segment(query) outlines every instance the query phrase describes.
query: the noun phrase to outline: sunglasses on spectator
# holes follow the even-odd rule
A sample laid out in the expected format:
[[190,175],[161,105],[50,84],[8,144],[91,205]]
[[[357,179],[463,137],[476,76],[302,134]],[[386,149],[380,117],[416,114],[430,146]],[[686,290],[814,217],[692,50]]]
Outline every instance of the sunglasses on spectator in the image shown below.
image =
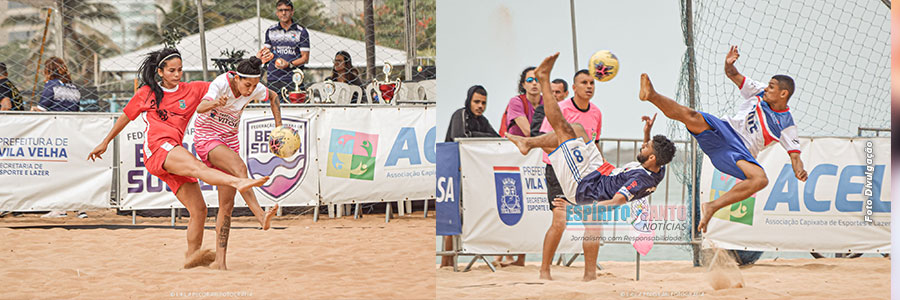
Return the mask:
[[525,80],[526,84],[527,83],[537,82],[537,78],[533,77],[527,77]]
[[294,9],[277,9],[277,12],[290,12]]

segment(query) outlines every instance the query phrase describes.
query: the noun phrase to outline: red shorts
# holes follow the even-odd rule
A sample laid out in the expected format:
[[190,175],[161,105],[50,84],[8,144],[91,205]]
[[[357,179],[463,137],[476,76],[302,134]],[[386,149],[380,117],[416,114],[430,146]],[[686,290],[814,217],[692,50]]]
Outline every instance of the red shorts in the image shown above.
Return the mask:
[[199,181],[195,178],[172,174],[170,173],[163,168],[164,163],[169,152],[171,150],[176,146],[171,142],[166,142],[156,149],[152,150],[152,154],[149,158],[145,152],[144,154],[144,164],[147,170],[150,174],[159,178],[169,186],[173,193],[177,195],[177,192],[182,185],[186,183],[195,183]]
[[209,160],[209,152],[215,148],[220,145],[227,147],[236,153],[238,153],[239,149],[238,146],[233,147],[229,147],[224,141],[218,140],[210,140],[195,142],[195,147],[197,154],[200,158],[201,161],[205,163],[208,167],[216,169],[225,173],[229,175],[229,173],[214,166]]

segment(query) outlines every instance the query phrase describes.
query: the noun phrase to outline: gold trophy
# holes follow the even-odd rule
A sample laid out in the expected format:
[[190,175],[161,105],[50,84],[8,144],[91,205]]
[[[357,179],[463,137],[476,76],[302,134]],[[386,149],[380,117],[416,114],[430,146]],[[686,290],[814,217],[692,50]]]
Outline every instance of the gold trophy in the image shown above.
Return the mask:
[[376,78],[374,81],[375,85],[375,92],[377,96],[383,103],[387,104],[391,104],[394,97],[400,89],[401,85],[401,82],[399,78],[392,81],[390,80],[389,76],[392,70],[392,66],[389,62],[385,61],[383,66],[384,80],[385,81],[381,82]]
[[282,99],[288,100],[291,103],[305,103],[307,99],[307,94],[305,90],[301,90],[300,86],[303,82],[304,74],[301,69],[297,68],[293,70],[292,81],[295,86],[293,91],[288,91],[287,87],[283,87],[281,90]]

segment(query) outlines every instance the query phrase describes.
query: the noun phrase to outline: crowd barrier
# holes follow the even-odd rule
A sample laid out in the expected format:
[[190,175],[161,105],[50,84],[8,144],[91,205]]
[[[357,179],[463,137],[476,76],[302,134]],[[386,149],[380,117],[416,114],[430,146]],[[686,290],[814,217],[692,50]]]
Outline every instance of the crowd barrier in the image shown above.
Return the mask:
[[[250,177],[271,176],[271,180],[261,188],[253,188],[261,206],[305,206],[353,204],[379,202],[403,202],[432,199],[435,164],[435,105],[387,105],[320,105],[282,106],[282,124],[297,129],[301,138],[301,149],[293,156],[284,160],[268,152],[268,133],[275,125],[269,108],[256,106],[245,109],[239,125],[240,156],[247,165]],[[31,211],[118,208],[124,210],[183,208],[162,181],[146,171],[142,161],[145,124],[136,120],[128,125],[109,146],[102,159],[95,162],[85,160],[89,152],[103,139],[119,114],[47,113],[4,113],[0,120],[0,175],[4,188],[0,190],[0,211]],[[201,182],[201,189],[208,207],[218,207],[216,188]],[[185,133],[184,147],[195,153],[193,121]],[[246,206],[240,196],[235,198],[235,207]]]
[[[865,138],[801,138],[801,156],[809,178],[804,182],[796,179],[788,156],[780,146],[774,146],[760,152],[758,159],[769,178],[769,185],[748,199],[717,211],[710,223],[706,240],[728,249],[775,251],[890,253],[891,150],[889,137]],[[716,170],[707,157],[703,163],[699,190],[701,202],[711,201],[735,185],[737,180]]]
[[[890,163],[890,138],[801,138],[802,157],[809,177],[805,183],[796,179],[788,156],[780,146],[770,147],[760,153],[758,159],[767,172],[770,184],[750,198],[720,210],[714,215],[704,240],[726,249],[762,251],[865,252],[890,253],[890,184]],[[487,255],[541,253],[544,234],[553,220],[547,201],[541,150],[535,149],[524,157],[512,143],[501,139],[459,139],[453,143],[438,143],[437,200],[437,235],[454,236],[453,250],[441,251],[437,255],[473,255],[473,261]],[[679,173],[688,174],[690,162],[687,142],[678,142],[678,152],[656,192],[648,198],[649,222],[655,233],[654,244],[689,245],[695,243],[692,216],[697,215],[695,206],[689,204],[690,191],[685,184],[670,180],[671,175]],[[639,210],[630,203],[613,210],[599,210],[609,225],[603,227],[603,242],[608,243],[631,243],[635,237],[634,224],[622,223]],[[716,170],[705,157],[700,174],[699,190],[701,202],[712,201],[735,185],[737,180]],[[567,211],[567,227],[556,253],[582,254],[581,241],[574,237],[583,236],[585,222],[577,222],[599,212],[597,207]],[[625,163],[623,152],[635,152],[639,141],[605,139],[603,145],[615,144],[614,148],[604,147],[604,157],[618,167]]]
[[[543,153],[540,149],[534,149],[524,157],[513,144],[505,139],[477,138],[462,138],[453,143],[438,143],[439,161],[436,192],[437,235],[453,236],[457,240],[452,250],[438,255],[472,255],[474,260],[487,255],[542,253],[543,237],[553,220],[547,199]],[[596,215],[611,221],[602,226],[604,243],[631,244],[640,233],[634,230],[637,226],[629,222],[642,210],[647,214],[655,235],[657,244],[691,244],[689,209],[686,203],[686,186],[676,180],[671,180],[668,172],[657,193],[646,199],[640,208],[631,203],[616,207],[586,206],[567,210],[567,225],[557,250],[559,254],[575,254],[569,262],[583,252],[581,239],[584,235],[586,226],[597,226],[588,215]],[[604,139],[601,144],[606,158],[615,165],[620,166],[633,160],[622,152],[636,153],[640,141],[623,139]],[[683,162],[669,172],[687,172],[687,142],[679,142],[678,161]]]

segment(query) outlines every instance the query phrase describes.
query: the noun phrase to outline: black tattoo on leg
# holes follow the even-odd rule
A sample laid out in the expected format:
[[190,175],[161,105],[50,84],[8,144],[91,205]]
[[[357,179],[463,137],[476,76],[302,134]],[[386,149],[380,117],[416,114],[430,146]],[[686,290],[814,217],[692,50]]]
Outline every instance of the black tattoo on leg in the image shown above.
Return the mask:
[[221,228],[218,237],[218,242],[220,247],[224,249],[225,248],[227,248],[228,241],[230,230],[231,220],[231,216],[225,216],[223,219],[222,227]]

